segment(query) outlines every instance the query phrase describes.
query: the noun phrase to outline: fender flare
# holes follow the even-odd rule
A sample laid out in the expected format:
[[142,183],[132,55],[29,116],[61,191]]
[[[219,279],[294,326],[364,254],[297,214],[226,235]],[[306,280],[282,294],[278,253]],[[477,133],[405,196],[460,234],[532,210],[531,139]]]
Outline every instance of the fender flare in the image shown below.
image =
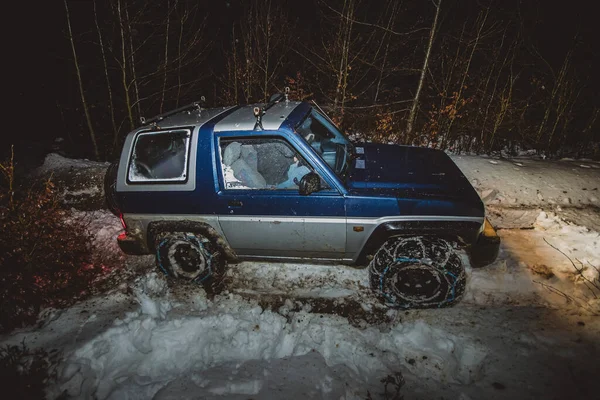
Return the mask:
[[237,262],[238,258],[236,253],[229,245],[227,241],[210,225],[204,222],[188,221],[163,221],[154,221],[149,223],[147,229],[147,244],[148,248],[151,252],[155,252],[155,238],[159,233],[170,232],[190,232],[202,235],[213,241],[218,248],[225,256],[228,261],[233,262]]
[[476,242],[483,224],[472,221],[393,221],[383,223],[377,226],[373,231],[361,250],[356,262],[359,265],[365,265],[370,261],[368,256],[372,256],[388,239],[394,237],[419,236],[435,236],[450,241],[458,242],[461,247],[468,246]]

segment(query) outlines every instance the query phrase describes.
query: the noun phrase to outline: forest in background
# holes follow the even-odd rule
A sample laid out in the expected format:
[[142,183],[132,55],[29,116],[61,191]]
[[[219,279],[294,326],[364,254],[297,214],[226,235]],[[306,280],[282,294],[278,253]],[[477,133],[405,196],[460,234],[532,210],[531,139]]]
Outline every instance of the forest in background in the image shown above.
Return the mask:
[[59,63],[66,83],[56,98],[56,112],[60,114],[65,147],[71,154],[104,160],[116,157],[126,133],[140,125],[140,117],[147,118],[205,97],[204,107],[262,102],[289,85],[292,99],[313,99],[320,103],[346,132],[359,132],[368,140],[430,146],[457,151],[484,152],[518,148],[535,149],[546,155],[600,157],[599,104],[596,46],[591,18],[586,22],[585,9],[547,10],[550,6],[541,1],[379,0],[318,0],[303,2],[267,0],[233,0],[225,2],[166,0],[151,2],[136,0],[63,0],[61,59]]

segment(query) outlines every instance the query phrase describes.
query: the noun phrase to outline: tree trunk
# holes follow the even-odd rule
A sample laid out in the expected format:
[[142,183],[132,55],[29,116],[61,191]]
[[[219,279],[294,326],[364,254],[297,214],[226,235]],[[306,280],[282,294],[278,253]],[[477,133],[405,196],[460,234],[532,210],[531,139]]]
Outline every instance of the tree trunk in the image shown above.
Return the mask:
[[135,54],[133,43],[133,36],[131,32],[131,24],[129,16],[129,11],[125,6],[125,14],[127,25],[129,41],[130,49],[130,62],[132,81],[133,86],[136,100],[134,104],[137,109],[138,117],[142,116],[141,107],[141,103],[139,91],[138,79],[136,71]]
[[441,7],[442,0],[438,0],[436,7],[436,10],[433,23],[430,32],[429,40],[425,58],[422,69],[417,89],[411,108],[406,130],[406,137],[410,142],[412,139],[412,133],[417,111],[419,107],[419,101],[429,63],[429,61],[437,27],[438,19]]
[[167,15],[166,26],[165,41],[164,54],[165,60],[164,58],[163,73],[163,83],[159,110],[162,114],[164,104],[165,94],[167,79],[168,55],[169,34],[170,16],[170,2],[171,1],[167,0]]
[[70,17],[68,5],[66,0],[64,0],[64,4],[66,12],[68,29],[70,42],[73,55],[76,72],[82,104],[86,119],[95,157],[99,159],[100,157],[95,134],[90,115],[88,106],[85,98],[80,70],[71,27]]
[[[473,57],[478,45],[481,38],[482,32],[488,17],[489,13],[489,8],[488,8],[479,27],[477,31],[477,35],[466,66],[462,79],[460,83],[455,101],[457,105],[460,104],[462,93],[465,86],[466,79],[468,75]],[[450,133],[455,119],[451,119],[448,127],[444,135],[442,144],[442,148],[445,148],[447,145],[448,139],[450,139]]]
[[130,129],[133,130],[134,124],[133,114],[131,101],[129,93],[129,88],[127,82],[127,62],[125,44],[125,35],[121,10],[121,1],[117,0],[117,9],[118,13],[119,21],[121,44],[121,78],[124,91],[125,99],[125,104],[127,111],[128,118],[130,123]]
[[111,86],[108,70],[107,59],[100,27],[98,21],[96,4],[96,0],[94,0],[93,3],[94,15],[94,19],[99,41],[100,48],[102,56],[104,70],[107,87],[109,111],[113,130],[113,141],[112,152],[116,151],[118,140],[118,130],[116,125],[112,91]]

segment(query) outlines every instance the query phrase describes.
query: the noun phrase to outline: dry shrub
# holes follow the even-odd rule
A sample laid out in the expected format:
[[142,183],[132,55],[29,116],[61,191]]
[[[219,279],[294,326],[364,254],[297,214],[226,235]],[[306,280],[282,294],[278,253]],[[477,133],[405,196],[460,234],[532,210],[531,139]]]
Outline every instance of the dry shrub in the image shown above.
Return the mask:
[[54,186],[51,180],[25,187],[15,183],[13,156],[10,160],[0,166],[5,179],[0,185],[0,280],[0,332],[8,331],[21,326],[35,322],[38,313],[42,307],[60,307],[68,305],[88,294],[91,282],[101,271],[91,263],[91,254],[90,235],[82,224],[75,222],[65,222],[68,212],[62,209],[58,201]]
[[0,348],[0,375],[3,379],[3,394],[8,398],[35,399],[46,399],[45,388],[48,383],[56,379],[56,366],[60,358],[60,353],[56,352],[49,353],[42,349],[31,350],[23,343],[19,346],[11,345]]

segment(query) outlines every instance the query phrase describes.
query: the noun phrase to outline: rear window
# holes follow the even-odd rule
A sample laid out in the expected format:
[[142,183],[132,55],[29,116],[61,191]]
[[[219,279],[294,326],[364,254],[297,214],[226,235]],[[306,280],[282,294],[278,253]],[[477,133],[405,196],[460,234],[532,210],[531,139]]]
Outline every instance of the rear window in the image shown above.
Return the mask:
[[144,132],[139,134],[134,143],[128,171],[128,182],[185,182],[187,179],[187,169],[191,132],[188,128],[187,129],[175,130],[155,132]]

